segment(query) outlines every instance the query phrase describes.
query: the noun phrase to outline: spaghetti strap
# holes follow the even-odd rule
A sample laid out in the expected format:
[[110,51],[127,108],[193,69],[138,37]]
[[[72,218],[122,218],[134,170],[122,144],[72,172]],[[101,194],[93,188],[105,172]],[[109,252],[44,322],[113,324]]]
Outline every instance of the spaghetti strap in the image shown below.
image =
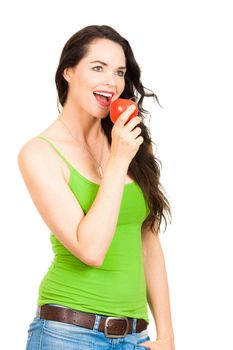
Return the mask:
[[73,169],[73,166],[69,162],[62,154],[55,146],[51,141],[43,136],[37,136],[37,138],[40,138],[48,142],[54,149],[57,153],[64,161],[68,166],[69,168]]
[[[40,138],[48,142],[54,149],[61,158],[62,158],[69,168],[72,174],[72,172],[74,172],[83,180],[84,180],[90,184],[97,186],[100,186],[100,184],[92,181],[90,180],[79,172],[62,154],[54,145],[51,141],[43,136],[36,136],[36,138]],[[136,184],[136,181],[132,181],[130,182],[125,184],[125,187],[131,185]]]

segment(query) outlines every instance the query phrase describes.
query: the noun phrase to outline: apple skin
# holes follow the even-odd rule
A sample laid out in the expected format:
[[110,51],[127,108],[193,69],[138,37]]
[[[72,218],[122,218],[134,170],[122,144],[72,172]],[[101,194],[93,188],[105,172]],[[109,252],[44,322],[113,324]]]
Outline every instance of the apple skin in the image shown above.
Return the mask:
[[131,105],[135,105],[136,107],[136,108],[132,113],[127,120],[125,124],[126,124],[134,117],[138,115],[138,108],[136,102],[132,101],[133,100],[120,98],[116,100],[110,105],[110,118],[113,123],[115,123],[119,116]]

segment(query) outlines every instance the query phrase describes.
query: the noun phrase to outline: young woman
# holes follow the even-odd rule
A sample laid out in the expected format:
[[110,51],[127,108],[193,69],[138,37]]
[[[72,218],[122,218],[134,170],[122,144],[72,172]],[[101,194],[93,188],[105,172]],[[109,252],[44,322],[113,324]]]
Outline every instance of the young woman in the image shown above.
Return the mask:
[[[169,203],[161,190],[159,166],[153,152],[149,129],[142,123],[146,113],[142,106],[144,96],[158,97],[152,92],[146,92],[140,79],[140,70],[128,41],[111,27],[94,25],[83,28],[72,36],[63,48],[55,78],[58,95],[60,115],[48,128],[24,144],[18,155],[19,168],[31,197],[39,213],[51,231],[50,239],[56,256],[40,284],[36,315],[28,329],[27,350],[50,349],[129,349],[174,350],[174,338],[171,317],[168,285],[163,254],[158,235],[162,219],[171,214]],[[130,106],[113,124],[109,116],[110,104],[120,97],[138,102],[139,115],[127,121],[133,110]],[[151,342],[147,329],[149,323],[147,301],[154,317],[157,339]]]

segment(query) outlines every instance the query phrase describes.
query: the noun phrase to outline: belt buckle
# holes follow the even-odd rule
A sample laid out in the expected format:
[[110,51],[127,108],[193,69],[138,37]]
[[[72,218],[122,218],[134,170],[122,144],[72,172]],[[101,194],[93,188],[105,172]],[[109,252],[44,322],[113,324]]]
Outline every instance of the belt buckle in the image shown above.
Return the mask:
[[[104,331],[105,336],[111,338],[120,338],[126,336],[127,333],[129,328],[129,322],[127,317],[107,317],[105,322]],[[127,325],[125,333],[122,335],[120,335],[108,334],[107,330],[108,326],[107,324],[109,320],[111,320],[112,319],[122,319],[126,321],[126,325]]]

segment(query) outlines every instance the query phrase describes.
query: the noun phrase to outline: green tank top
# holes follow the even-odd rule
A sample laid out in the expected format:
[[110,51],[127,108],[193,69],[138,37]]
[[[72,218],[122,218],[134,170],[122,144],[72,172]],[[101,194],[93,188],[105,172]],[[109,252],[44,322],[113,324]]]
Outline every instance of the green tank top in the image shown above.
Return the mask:
[[[149,323],[147,304],[146,287],[146,282],[144,273],[141,237],[141,225],[149,213],[148,204],[139,185],[135,181],[125,184],[116,228],[113,239],[105,256],[103,264],[97,267],[90,266],[81,261],[62,245],[53,232],[50,233],[50,239],[54,254],[53,260],[39,286],[37,305],[54,304],[65,306],[73,309],[102,315],[115,316],[120,316],[145,319]],[[70,169],[69,187],[86,215],[95,198],[100,185],[89,180],[78,172],[53,144],[48,139],[41,136],[36,136],[47,141],[64,161]]]

